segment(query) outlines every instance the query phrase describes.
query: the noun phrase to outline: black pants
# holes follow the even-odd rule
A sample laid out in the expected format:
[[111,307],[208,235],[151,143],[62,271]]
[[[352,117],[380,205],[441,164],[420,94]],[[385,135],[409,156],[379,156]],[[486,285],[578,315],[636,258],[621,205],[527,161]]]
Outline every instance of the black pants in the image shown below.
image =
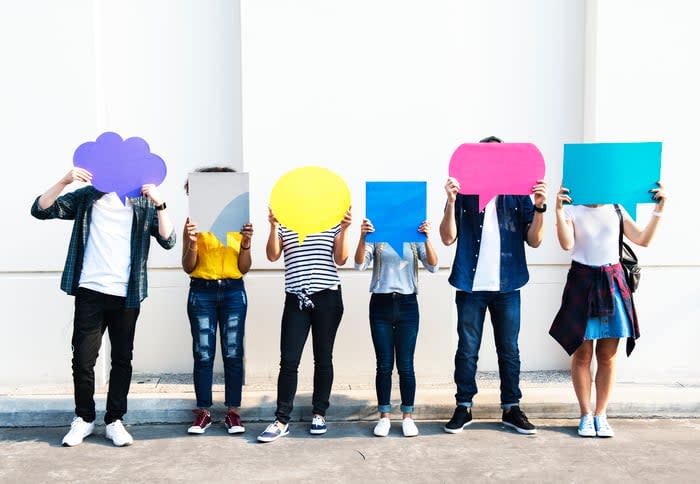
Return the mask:
[[75,299],[74,326],[72,340],[73,357],[72,362],[75,405],[75,414],[87,422],[92,422],[96,419],[94,396],[95,385],[94,369],[104,332],[108,329],[111,345],[111,367],[105,417],[106,424],[122,418],[127,410],[127,397],[131,381],[133,345],[136,321],[139,314],[139,308],[126,309],[125,304],[126,298],[109,295],[79,287]]
[[334,290],[327,289],[309,296],[315,307],[300,309],[298,297],[287,292],[282,319],[280,347],[281,351],[280,372],[278,378],[276,419],[285,424],[289,422],[297,387],[298,375],[298,367],[310,329],[312,334],[314,362],[314,380],[312,401],[313,413],[324,416],[329,404],[329,400],[333,379],[333,370],[332,355],[335,338],[343,313],[342,295],[340,289]]

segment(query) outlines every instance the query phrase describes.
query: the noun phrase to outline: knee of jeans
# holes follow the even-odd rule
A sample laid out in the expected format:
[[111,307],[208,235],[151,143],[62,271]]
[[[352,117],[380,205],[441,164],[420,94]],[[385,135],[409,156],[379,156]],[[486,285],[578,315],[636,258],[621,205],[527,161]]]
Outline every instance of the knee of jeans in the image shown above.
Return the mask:
[[288,359],[282,358],[280,361],[280,372],[295,373],[297,372],[300,361],[299,359]]
[[401,362],[397,362],[397,371],[400,376],[414,376],[414,368],[413,361],[408,360]]
[[377,361],[377,363],[376,370],[377,374],[385,375],[387,374],[391,375],[393,371],[393,362],[389,361]]

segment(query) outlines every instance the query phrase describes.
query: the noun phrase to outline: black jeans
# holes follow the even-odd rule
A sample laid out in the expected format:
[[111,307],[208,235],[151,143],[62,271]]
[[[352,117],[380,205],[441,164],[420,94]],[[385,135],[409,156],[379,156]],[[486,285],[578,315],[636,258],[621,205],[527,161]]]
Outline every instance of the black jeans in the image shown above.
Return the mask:
[[332,352],[336,335],[343,313],[343,307],[341,290],[325,289],[309,296],[314,305],[313,308],[299,308],[299,301],[296,295],[287,293],[282,317],[280,349],[281,351],[280,370],[277,387],[277,409],[275,413],[276,419],[285,424],[289,422],[297,387],[298,375],[298,367],[310,328],[312,332],[314,363],[314,378],[312,402],[314,414],[324,415],[328,407],[333,378]]
[[104,294],[90,289],[79,288],[76,294],[72,346],[73,356],[72,363],[74,387],[75,414],[87,422],[93,422],[96,417],[94,397],[94,368],[105,329],[107,328],[111,344],[111,367],[105,417],[106,424],[122,418],[127,410],[127,397],[131,381],[133,348],[136,321],[139,314],[139,308],[125,308],[126,298]]

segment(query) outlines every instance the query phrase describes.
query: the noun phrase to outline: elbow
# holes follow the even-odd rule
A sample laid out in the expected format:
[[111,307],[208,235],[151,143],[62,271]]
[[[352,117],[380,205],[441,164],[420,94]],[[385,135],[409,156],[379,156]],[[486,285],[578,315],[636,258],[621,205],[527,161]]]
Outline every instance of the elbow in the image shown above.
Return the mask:
[[452,245],[456,241],[456,237],[453,237],[445,236],[441,234],[441,240],[443,244],[443,245],[448,246]]

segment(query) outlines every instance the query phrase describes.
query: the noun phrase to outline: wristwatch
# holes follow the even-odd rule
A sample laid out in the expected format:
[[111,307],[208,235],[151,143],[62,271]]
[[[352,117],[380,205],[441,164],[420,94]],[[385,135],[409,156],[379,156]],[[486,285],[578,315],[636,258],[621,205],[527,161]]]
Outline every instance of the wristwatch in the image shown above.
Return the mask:
[[541,208],[540,208],[535,205],[533,207],[536,212],[542,213],[546,212],[547,208],[546,202]]
[[159,205],[157,205],[155,206],[156,210],[161,211],[167,208],[166,204],[167,203],[163,202]]

